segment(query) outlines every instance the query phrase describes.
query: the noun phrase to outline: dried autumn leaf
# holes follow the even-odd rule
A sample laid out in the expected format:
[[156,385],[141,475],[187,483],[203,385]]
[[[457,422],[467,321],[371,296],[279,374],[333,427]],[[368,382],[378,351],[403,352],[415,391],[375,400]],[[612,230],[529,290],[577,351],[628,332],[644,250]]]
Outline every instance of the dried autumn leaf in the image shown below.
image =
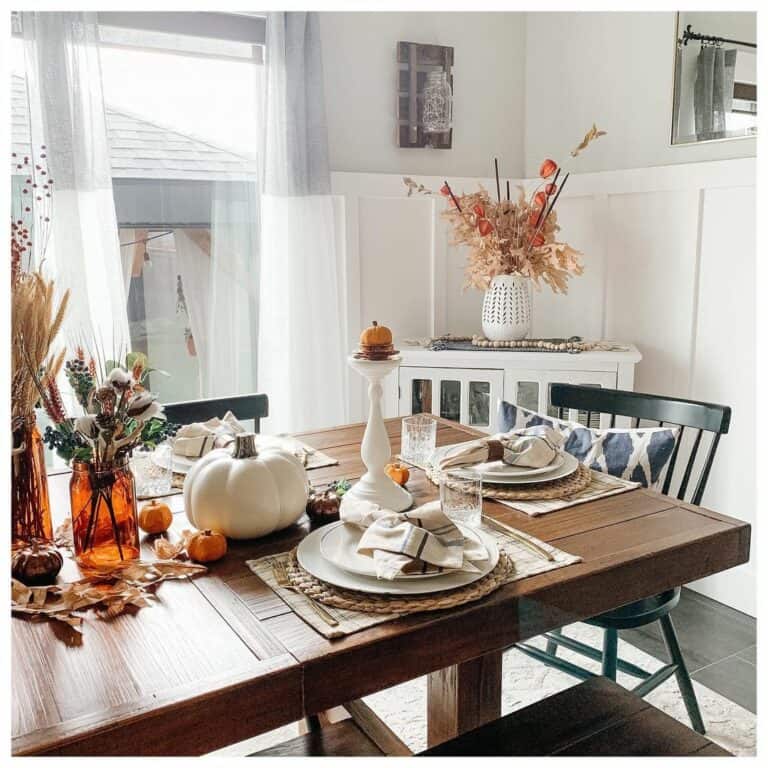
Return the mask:
[[61,548],[72,549],[74,545],[73,540],[72,524],[71,517],[67,517],[57,528],[54,535],[54,540],[56,545]]
[[589,131],[585,135],[581,142],[575,149],[570,152],[571,156],[575,157],[579,155],[591,142],[604,135],[607,135],[605,131],[598,130],[596,124],[593,123],[593,125]]

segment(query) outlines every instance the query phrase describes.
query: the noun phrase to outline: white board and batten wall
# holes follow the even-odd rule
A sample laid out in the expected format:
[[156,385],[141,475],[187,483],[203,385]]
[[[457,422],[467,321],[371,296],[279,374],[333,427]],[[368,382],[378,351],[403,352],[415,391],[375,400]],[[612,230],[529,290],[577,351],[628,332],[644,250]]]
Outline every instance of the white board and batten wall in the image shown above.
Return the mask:
[[[563,238],[583,252],[585,274],[572,280],[568,296],[555,296],[547,289],[534,293],[533,335],[612,339],[635,344],[643,355],[633,374],[635,390],[728,404],[733,410],[730,434],[722,440],[703,505],[755,523],[755,428],[755,159],[741,159],[573,174],[557,205]],[[343,233],[343,266],[347,282],[345,315],[349,349],[356,347],[359,330],[374,319],[392,326],[397,340],[451,333],[460,335],[480,332],[481,293],[471,290],[462,293],[464,253],[450,243],[450,232],[439,214],[445,205],[441,196],[407,196],[400,174],[333,172],[333,191],[338,197]],[[697,583],[698,591],[755,615],[754,543],[751,563]],[[361,420],[365,412],[365,394],[360,383],[350,379],[350,419]],[[495,182],[487,178],[448,178],[455,190],[473,190],[479,182],[495,191]],[[421,177],[417,179],[436,192],[444,182],[442,177]]]

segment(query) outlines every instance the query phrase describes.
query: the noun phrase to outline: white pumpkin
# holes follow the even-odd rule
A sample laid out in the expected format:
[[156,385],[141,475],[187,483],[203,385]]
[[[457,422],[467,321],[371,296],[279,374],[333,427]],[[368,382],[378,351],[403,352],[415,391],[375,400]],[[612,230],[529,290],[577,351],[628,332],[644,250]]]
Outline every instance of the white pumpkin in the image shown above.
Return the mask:
[[207,454],[194,464],[186,476],[183,489],[186,514],[190,522],[199,529],[209,529],[234,539],[245,539],[261,537],[291,525],[301,517],[305,510],[308,497],[309,481],[301,461],[294,454],[276,447],[256,450],[254,433],[236,434],[234,450],[216,449]]

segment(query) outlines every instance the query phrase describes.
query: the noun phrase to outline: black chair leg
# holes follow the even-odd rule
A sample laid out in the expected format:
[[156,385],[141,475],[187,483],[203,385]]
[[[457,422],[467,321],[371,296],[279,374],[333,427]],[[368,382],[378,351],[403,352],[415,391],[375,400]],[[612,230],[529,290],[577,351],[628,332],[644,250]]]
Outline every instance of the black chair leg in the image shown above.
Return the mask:
[[618,630],[609,628],[604,630],[602,668],[602,675],[616,682],[617,669],[618,647]]
[[[545,652],[554,656],[557,654],[558,647],[557,643],[551,640],[547,640]],[[562,635],[562,629],[556,629],[551,632],[551,634],[558,635]]]
[[670,615],[668,614],[659,619],[664,640],[666,646],[672,662],[677,668],[675,673],[678,685],[686,707],[693,729],[702,735],[706,733],[705,728],[690,676],[687,669]]

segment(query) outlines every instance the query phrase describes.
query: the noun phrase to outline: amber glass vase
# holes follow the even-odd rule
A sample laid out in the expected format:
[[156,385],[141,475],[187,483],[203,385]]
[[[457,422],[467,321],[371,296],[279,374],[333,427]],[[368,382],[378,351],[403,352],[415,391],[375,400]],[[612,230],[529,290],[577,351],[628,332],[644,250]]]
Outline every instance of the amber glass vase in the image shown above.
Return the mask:
[[77,561],[85,567],[108,567],[139,558],[140,549],[134,478],[126,459],[113,464],[99,466],[89,462],[74,462],[70,485],[71,512],[74,548]]
[[52,541],[53,535],[43,442],[33,414],[24,419],[13,433],[13,444],[11,460],[12,467],[12,543],[14,547],[32,539]]

